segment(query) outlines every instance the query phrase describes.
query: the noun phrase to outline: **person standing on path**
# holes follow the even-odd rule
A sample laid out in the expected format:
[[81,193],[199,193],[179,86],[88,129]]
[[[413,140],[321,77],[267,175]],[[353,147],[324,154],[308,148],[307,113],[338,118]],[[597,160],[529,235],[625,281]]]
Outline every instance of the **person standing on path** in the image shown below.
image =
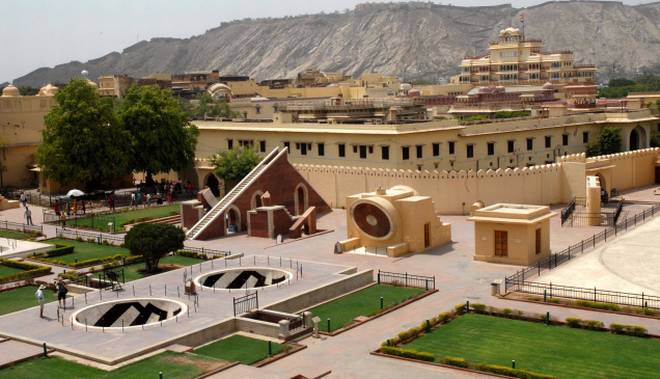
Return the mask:
[[60,216],[60,220],[62,229],[65,229],[66,225],[67,215],[66,217],[66,212],[62,212]]
[[26,207],[27,202],[27,198],[24,192],[21,192],[20,197],[20,201],[23,206]]
[[44,309],[45,297],[43,291],[46,287],[44,285],[40,285],[35,293],[35,296],[38,304],[40,308],[40,318],[44,318]]
[[61,308],[65,309],[66,301],[66,295],[68,292],[68,290],[64,284],[64,282],[61,277],[59,278],[56,284],[58,300],[58,304]]
[[25,208],[25,214],[26,224],[29,225],[34,225],[32,221],[31,215],[31,211],[26,205]]

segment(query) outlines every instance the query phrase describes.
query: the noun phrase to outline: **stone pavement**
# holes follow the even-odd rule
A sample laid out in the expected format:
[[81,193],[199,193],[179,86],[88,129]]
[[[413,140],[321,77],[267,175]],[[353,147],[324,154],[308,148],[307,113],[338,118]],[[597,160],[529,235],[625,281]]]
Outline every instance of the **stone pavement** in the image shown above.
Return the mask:
[[0,368],[4,367],[18,361],[24,360],[39,355],[43,353],[43,348],[41,347],[16,341],[12,340],[7,340],[0,343]]

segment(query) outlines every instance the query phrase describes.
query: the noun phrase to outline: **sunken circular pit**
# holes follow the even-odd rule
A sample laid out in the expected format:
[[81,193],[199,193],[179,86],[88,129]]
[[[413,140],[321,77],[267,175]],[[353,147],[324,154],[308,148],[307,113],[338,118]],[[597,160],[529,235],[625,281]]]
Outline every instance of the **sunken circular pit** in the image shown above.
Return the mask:
[[215,271],[198,276],[195,280],[196,285],[211,289],[224,290],[254,288],[265,288],[284,284],[292,279],[292,274],[286,271],[267,267],[242,267],[240,268],[234,268]]
[[72,322],[79,327],[83,327],[87,329],[97,329],[102,330],[143,328],[150,326],[161,325],[166,322],[174,320],[187,312],[187,306],[185,303],[175,300],[163,298],[131,298],[104,302],[85,307],[76,312],[72,316]]

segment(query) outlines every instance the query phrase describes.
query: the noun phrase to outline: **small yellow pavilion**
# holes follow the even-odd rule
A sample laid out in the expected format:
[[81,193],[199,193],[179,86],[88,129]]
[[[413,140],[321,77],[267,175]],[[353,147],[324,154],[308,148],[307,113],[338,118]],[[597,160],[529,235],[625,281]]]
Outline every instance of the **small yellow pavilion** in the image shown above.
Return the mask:
[[469,220],[475,222],[475,260],[516,265],[530,265],[541,259],[550,255],[550,227],[549,220],[557,214],[550,211],[548,206],[499,203],[474,210]]

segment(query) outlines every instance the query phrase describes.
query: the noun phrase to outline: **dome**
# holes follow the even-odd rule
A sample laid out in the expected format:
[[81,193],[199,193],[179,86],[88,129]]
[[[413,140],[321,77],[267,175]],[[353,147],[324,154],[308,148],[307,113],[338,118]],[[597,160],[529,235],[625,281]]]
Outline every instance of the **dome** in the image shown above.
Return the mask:
[[91,86],[96,89],[98,89],[98,85],[93,81],[89,80],[87,80],[87,84]]
[[2,97],[21,97],[20,92],[17,87],[11,84],[8,84],[2,91]]
[[543,84],[542,88],[545,89],[551,89],[553,88],[553,84],[551,82],[547,82]]
[[53,96],[58,92],[59,88],[49,83],[45,86],[41,87],[37,95],[35,96]]
[[520,30],[516,28],[512,27],[510,27],[500,31],[500,35],[508,34],[513,35],[518,35],[520,34]]

